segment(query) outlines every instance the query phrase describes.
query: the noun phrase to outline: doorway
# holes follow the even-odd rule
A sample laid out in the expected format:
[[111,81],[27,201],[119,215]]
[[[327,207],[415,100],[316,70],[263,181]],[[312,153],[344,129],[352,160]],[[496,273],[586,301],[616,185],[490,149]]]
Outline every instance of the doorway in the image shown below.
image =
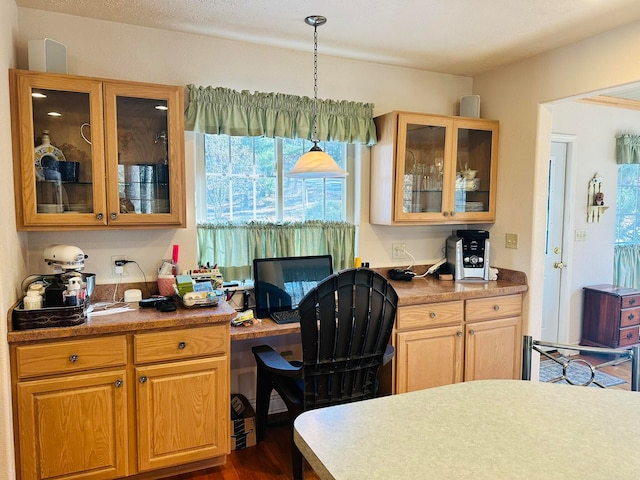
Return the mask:
[[546,223],[544,277],[541,335],[541,340],[556,343],[567,343],[569,320],[569,292],[567,291],[569,272],[567,265],[570,254],[570,237],[571,225],[570,210],[571,160],[575,139],[572,135],[552,134],[548,174],[547,217]]

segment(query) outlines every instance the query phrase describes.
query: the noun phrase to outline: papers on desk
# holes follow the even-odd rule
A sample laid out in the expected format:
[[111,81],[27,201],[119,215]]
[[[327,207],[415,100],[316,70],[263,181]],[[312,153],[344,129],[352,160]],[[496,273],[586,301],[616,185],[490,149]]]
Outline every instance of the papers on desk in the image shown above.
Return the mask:
[[97,304],[89,308],[92,310],[87,313],[88,317],[107,315],[126,312],[136,310],[127,303],[123,302],[117,302],[115,303],[105,303]]

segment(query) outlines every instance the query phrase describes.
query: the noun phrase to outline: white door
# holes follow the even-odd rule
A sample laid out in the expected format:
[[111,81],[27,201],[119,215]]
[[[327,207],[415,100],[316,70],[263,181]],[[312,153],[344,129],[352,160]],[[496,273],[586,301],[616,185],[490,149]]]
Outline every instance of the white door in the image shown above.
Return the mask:
[[563,253],[563,233],[565,229],[565,193],[568,143],[552,141],[549,166],[547,216],[545,251],[544,283],[541,336],[541,340],[551,342],[561,342],[567,340],[559,336],[559,327],[562,322],[561,316],[564,312],[561,304],[569,302],[562,299],[562,278],[565,265]]

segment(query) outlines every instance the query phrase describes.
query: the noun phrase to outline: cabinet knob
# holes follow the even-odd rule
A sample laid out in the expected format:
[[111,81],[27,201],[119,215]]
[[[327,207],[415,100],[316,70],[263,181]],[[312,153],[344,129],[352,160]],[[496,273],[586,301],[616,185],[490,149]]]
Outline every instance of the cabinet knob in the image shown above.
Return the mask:
[[97,213],[96,215],[96,219],[99,220],[103,220],[104,216],[104,214],[102,213]]
[[451,211],[450,214],[451,217],[455,216],[456,211],[455,213],[455,211]]
[[628,332],[626,336],[627,339],[632,339],[634,335],[632,332]]
[[633,320],[635,317],[633,313],[630,313],[628,316],[628,320]]
[[181,350],[185,349],[186,345],[186,343],[185,342],[181,342],[178,344],[178,348]]
[[629,300],[629,304],[632,305],[634,305],[636,302],[635,298],[630,298]]
[[473,335],[475,334],[475,330],[471,329],[469,331],[469,335]]
[[431,317],[429,318],[435,319],[437,315],[436,314],[435,312],[430,312],[429,316]]
[[448,217],[449,216],[449,212],[445,211],[444,213],[443,211],[443,216],[446,217]]
[[456,334],[457,337],[462,337],[463,334],[462,331],[458,331]]
[[118,218],[118,214],[116,212],[112,212],[110,215],[111,220],[116,220]]
[[116,388],[118,388],[122,387],[123,383],[124,382],[120,379],[119,379],[117,380],[116,380],[114,384]]
[[493,308],[495,311],[499,311],[500,307],[497,303],[496,306],[495,304]]
[[148,377],[146,376],[142,376],[139,378],[139,382],[142,384],[146,383],[148,379]]
[[77,354],[72,354],[71,356],[70,354],[69,360],[72,364],[73,363],[77,362],[79,358]]

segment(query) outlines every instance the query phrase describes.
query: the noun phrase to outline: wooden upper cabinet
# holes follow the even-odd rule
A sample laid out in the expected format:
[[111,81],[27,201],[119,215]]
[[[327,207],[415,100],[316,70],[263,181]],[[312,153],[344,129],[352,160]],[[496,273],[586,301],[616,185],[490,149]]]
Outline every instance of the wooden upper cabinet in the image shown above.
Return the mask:
[[185,223],[183,87],[169,86],[27,71],[10,70],[12,127],[14,148],[14,170],[17,225],[20,230],[71,230],[113,227],[185,227]]
[[397,224],[454,224],[487,223],[495,221],[495,211],[498,139],[498,121],[458,117],[451,117],[394,111],[376,118],[378,142],[372,149],[371,162],[370,211],[370,223],[390,225]]

